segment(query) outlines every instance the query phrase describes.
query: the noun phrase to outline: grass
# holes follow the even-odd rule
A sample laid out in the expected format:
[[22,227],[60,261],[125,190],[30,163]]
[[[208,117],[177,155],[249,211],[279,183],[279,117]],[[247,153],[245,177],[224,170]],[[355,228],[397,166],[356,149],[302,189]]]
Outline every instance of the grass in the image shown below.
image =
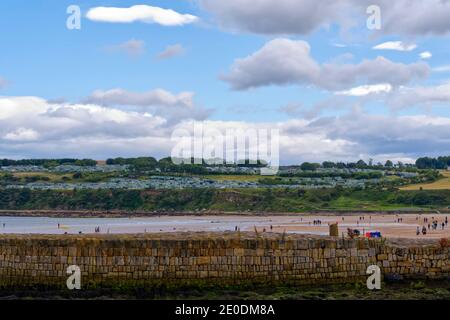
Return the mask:
[[61,182],[63,181],[63,177],[70,179],[72,178],[72,174],[55,173],[45,172],[15,172],[17,173],[13,173],[13,176],[20,179],[24,179],[27,177],[40,177],[49,178],[48,182],[53,182],[53,183],[57,182]]
[[36,181],[42,182],[57,183],[65,182],[72,183],[97,182],[102,182],[107,181],[111,178],[118,176],[116,172],[110,173],[97,172],[91,173],[83,173],[81,178],[75,179],[73,177],[74,173],[65,173],[43,172],[16,172],[12,174],[13,176],[20,179],[22,182],[26,181],[26,178],[39,177]]
[[443,176],[444,177],[432,183],[415,184],[406,186],[399,189],[404,190],[421,190],[419,189],[426,190],[443,190],[450,189],[450,171],[440,171],[440,172]]

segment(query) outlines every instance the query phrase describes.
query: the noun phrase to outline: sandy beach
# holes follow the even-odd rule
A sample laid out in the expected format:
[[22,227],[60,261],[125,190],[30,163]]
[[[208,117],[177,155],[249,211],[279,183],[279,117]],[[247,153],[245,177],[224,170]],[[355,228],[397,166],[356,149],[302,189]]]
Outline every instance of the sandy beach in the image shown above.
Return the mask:
[[[341,215],[337,216],[323,215],[314,215],[259,216],[167,216],[124,218],[71,218],[49,217],[20,217],[0,216],[0,233],[5,234],[11,233],[20,234],[30,233],[35,234],[76,234],[80,233],[87,234],[95,233],[95,229],[99,227],[99,234],[141,233],[178,232],[198,232],[202,231],[213,232],[236,231],[234,230],[248,231],[271,232],[324,235],[328,235],[329,224],[338,222],[339,234],[346,233],[348,228],[357,229],[363,234],[378,231],[384,237],[424,239],[450,237],[450,224],[445,225],[446,216],[450,220],[450,214],[403,214],[399,215],[391,214],[366,215]],[[427,230],[427,234],[416,235],[417,226],[421,230],[424,225]],[[427,225],[434,220],[438,220],[438,228],[434,230]],[[428,218],[428,222],[424,222],[424,218]],[[313,223],[318,220],[322,223]],[[442,222],[444,222],[444,228],[442,229]]]

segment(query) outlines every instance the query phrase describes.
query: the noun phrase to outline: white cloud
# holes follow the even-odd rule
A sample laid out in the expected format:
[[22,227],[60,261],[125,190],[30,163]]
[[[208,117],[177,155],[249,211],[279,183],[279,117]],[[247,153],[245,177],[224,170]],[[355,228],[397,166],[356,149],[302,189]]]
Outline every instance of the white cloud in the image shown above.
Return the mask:
[[118,88],[107,90],[95,90],[90,96],[85,99],[85,102],[108,106],[127,106],[138,107],[142,110],[145,110],[155,115],[162,116],[171,123],[180,121],[182,119],[205,119],[211,111],[195,105],[193,92],[183,92],[176,94],[170,92],[162,89],[156,89],[143,92],[133,92]]
[[321,28],[328,29],[332,25],[337,25],[344,29],[350,29],[354,27],[364,27],[367,19],[366,8],[370,5],[376,4],[381,8],[382,18],[382,28],[378,33],[392,35],[406,35],[410,36],[423,35],[447,35],[450,30],[450,2],[441,0],[429,0],[425,1],[417,0],[379,0],[375,2],[371,0],[325,0],[321,1],[309,0],[279,0],[275,2],[271,0],[229,0],[225,1],[209,0],[198,0],[202,8],[209,12],[221,27],[229,30],[274,35],[306,35]]
[[162,106],[180,106],[189,108],[193,108],[193,99],[194,93],[190,92],[182,92],[176,95],[168,91],[161,89],[156,89],[141,93],[128,91],[120,88],[105,90],[95,90],[86,100],[89,102],[104,105],[131,105],[144,107],[157,105]]
[[285,85],[294,84],[313,85],[328,90],[340,90],[349,88],[356,85],[385,83],[395,86],[401,85],[416,79],[425,78],[429,72],[429,66],[423,62],[409,64],[395,63],[381,56],[371,60],[364,60],[358,64],[330,63],[320,64],[311,57],[309,44],[304,41],[279,38],[267,42],[261,49],[246,57],[235,60],[229,73],[221,76],[221,79],[229,83],[234,90],[242,90],[269,85]]
[[419,55],[421,59],[430,59],[432,57],[432,53],[429,51],[423,51],[425,52],[421,52]]
[[335,92],[335,94],[339,95],[352,96],[365,96],[371,94],[388,93],[392,91],[392,86],[389,84],[377,84],[373,85],[365,85],[352,88],[348,90]]
[[173,10],[157,7],[145,5],[135,5],[127,8],[111,7],[96,7],[92,8],[87,12],[86,17],[92,21],[116,23],[130,23],[139,21],[146,23],[154,23],[166,26],[180,26],[198,21],[196,16],[188,14],[181,14]]
[[6,133],[3,137],[3,139],[7,140],[16,141],[33,141],[38,139],[39,135],[36,131],[32,129],[23,128],[19,128],[14,131]]
[[245,58],[235,60],[228,75],[223,76],[222,79],[230,83],[233,88],[239,90],[266,85],[277,84],[302,83],[309,83],[320,74],[320,67],[310,55],[310,47],[308,43],[304,41],[295,41],[287,39],[275,39],[265,44],[263,48]]
[[160,59],[166,59],[181,55],[185,52],[185,48],[180,44],[173,44],[175,45],[170,45],[166,47],[164,51],[161,52],[156,56]]
[[349,9],[347,1],[323,0],[319,2],[312,0],[279,0],[275,2],[272,0],[229,0],[225,1],[209,0],[199,0],[202,7],[211,13],[220,26],[229,29],[255,33],[276,35],[293,34],[308,34],[321,27],[326,26],[336,21],[342,21],[342,13]]
[[[167,126],[164,118],[146,112],[128,111],[91,104],[54,104],[37,97],[0,97],[0,148],[3,157],[88,157],[102,159],[113,156],[131,156],[152,155],[160,157],[169,155],[176,142],[171,140],[171,134],[175,128],[192,128],[193,120],[186,120]],[[338,117],[328,117],[309,119],[292,119],[285,121],[271,122],[220,121],[210,120],[202,122],[205,126],[220,130],[225,133],[225,129],[255,129],[264,128],[280,130],[280,148],[281,162],[285,164],[298,163],[304,161],[321,161],[326,160],[345,161],[356,160],[360,154],[375,159],[382,157],[396,159],[414,158],[426,154],[446,153],[450,144],[450,118],[431,116],[408,116],[374,115],[354,111]]]
[[389,41],[377,45],[372,48],[375,50],[386,50],[405,51],[411,51],[417,48],[417,45],[412,43],[405,43],[401,41]]
[[443,85],[424,87],[420,86],[411,88],[403,87],[399,90],[392,96],[388,100],[388,104],[391,108],[396,109],[401,109],[408,108],[416,106],[423,106],[432,107],[433,105],[444,104],[450,104],[450,83],[442,84]]

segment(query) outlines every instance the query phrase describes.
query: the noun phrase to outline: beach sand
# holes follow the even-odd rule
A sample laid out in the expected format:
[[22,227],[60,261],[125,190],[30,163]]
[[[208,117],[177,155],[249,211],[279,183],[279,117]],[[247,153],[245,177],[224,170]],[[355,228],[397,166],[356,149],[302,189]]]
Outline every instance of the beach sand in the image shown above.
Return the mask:
[[[329,231],[329,224],[338,222],[339,235],[347,234],[347,228],[358,229],[362,233],[379,231],[383,237],[426,239],[434,239],[450,237],[450,222],[442,231],[441,224],[446,218],[450,219],[450,214],[373,214],[353,215],[298,215],[254,216],[249,215],[241,216],[237,215],[191,216],[165,216],[126,218],[71,218],[49,217],[0,217],[0,233],[5,234],[9,233],[58,234],[77,234],[81,232],[85,234],[94,233],[95,227],[100,227],[100,234],[108,233],[115,234],[123,233],[198,232],[202,231],[213,232],[235,231],[237,227],[241,231],[248,231],[269,232],[328,235]],[[439,222],[438,228],[434,230],[428,230],[428,223],[423,223],[426,216],[430,224],[433,219]],[[421,230],[424,224],[427,228],[427,235],[416,235],[417,226]],[[314,220],[321,220],[321,225],[314,224]]]

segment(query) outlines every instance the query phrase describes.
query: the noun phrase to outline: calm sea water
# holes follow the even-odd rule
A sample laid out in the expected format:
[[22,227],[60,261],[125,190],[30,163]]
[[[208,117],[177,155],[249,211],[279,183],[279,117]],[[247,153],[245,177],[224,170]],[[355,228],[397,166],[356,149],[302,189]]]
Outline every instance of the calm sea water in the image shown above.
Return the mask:
[[[297,216],[204,216],[200,217],[194,216],[164,216],[133,218],[67,218],[45,217],[14,217],[0,216],[0,234],[10,233],[19,234],[23,233],[46,234],[62,234],[95,233],[95,229],[99,227],[101,233],[113,233],[176,232],[181,231],[185,232],[208,231],[234,231],[237,226],[242,231],[253,231],[256,226],[260,230],[265,228],[268,232],[271,224],[280,231],[286,229],[288,233],[307,233],[324,235],[328,234],[328,222],[336,222],[336,217],[322,217],[323,224],[317,227],[310,222],[317,217],[310,217],[301,219]],[[406,228],[415,232],[417,224],[410,224],[394,223],[391,218],[387,218],[383,221],[378,221],[374,223],[356,223],[355,216],[352,221],[340,222],[339,227],[345,231],[347,227],[361,228],[367,231],[378,228]]]
[[100,227],[100,233],[132,233],[155,232],[196,231],[233,231],[237,225],[242,230],[253,230],[254,226],[261,227],[268,227],[272,221],[266,217],[251,217],[247,218],[243,217],[173,217],[169,216],[141,218],[65,218],[43,217],[12,217],[0,216],[0,233],[9,233],[64,234],[64,233],[75,234],[80,232],[85,233],[94,233],[96,227]]

